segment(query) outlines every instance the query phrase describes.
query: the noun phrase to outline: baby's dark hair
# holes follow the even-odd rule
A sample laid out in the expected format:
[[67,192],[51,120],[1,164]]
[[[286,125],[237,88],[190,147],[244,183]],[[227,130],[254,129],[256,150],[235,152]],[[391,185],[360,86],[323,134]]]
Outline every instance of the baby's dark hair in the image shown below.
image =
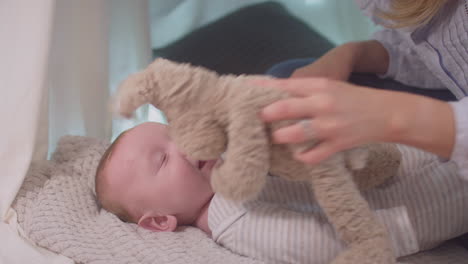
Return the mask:
[[121,221],[125,222],[136,223],[136,222],[125,208],[121,205],[109,199],[106,194],[106,177],[103,176],[106,166],[108,162],[111,157],[114,150],[123,136],[125,135],[127,131],[124,131],[116,138],[106,150],[102,156],[97,167],[95,177],[95,188],[97,201],[99,206],[112,213],[116,215]]

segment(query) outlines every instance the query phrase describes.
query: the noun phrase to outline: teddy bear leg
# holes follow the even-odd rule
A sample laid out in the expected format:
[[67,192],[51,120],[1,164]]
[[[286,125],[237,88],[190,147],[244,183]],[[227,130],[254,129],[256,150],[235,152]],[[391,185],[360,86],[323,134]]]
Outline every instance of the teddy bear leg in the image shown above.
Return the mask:
[[372,212],[366,200],[362,197],[360,192],[353,181],[350,171],[344,166],[339,166],[329,170],[324,173],[317,173],[311,170],[311,175],[310,182],[314,191],[315,196],[319,204],[327,216],[329,221],[335,229],[339,237],[345,242],[348,247],[344,252],[339,255],[336,263],[377,263],[382,264],[395,263],[395,258],[392,251],[390,241],[387,233],[385,229],[376,218]]
[[[356,184],[360,190],[366,190],[381,185],[396,174],[399,168],[401,161],[401,154],[396,145],[391,143],[374,143],[363,146],[368,152],[367,162],[364,168],[352,171],[353,177]],[[347,152],[348,160],[354,153],[352,152]]]
[[340,254],[330,264],[348,264],[352,263],[361,264],[395,264],[396,260],[393,254],[389,254],[392,250],[387,240],[383,238],[378,237],[370,239],[353,246]]

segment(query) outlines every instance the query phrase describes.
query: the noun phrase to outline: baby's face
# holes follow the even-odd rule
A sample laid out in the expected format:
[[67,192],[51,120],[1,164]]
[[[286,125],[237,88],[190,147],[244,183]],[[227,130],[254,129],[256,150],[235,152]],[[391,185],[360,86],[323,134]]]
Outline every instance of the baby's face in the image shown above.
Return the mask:
[[144,123],[132,129],[123,135],[115,147],[104,171],[109,187],[111,199],[123,205],[133,218],[139,219],[146,214],[173,215],[177,217],[180,224],[189,224],[199,215],[200,211],[211,199],[213,193],[210,183],[210,173],[216,161],[203,162],[195,160],[191,160],[179,151],[169,137],[166,125],[155,123]]

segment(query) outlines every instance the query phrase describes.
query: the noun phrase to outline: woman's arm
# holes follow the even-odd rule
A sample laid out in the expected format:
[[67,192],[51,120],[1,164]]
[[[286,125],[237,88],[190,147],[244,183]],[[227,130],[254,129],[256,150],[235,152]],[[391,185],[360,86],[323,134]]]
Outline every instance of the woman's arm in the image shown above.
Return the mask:
[[[294,97],[276,102],[263,109],[262,118],[268,122],[287,119],[296,119],[311,118],[310,129],[321,143],[311,150],[297,155],[298,159],[311,164],[315,164],[327,158],[337,152],[370,142],[396,142],[409,145],[426,150],[447,158],[451,156],[455,140],[455,123],[453,111],[449,103],[417,95],[407,93],[374,89],[337,81],[320,78],[303,78],[297,79],[263,81],[260,85],[276,87],[284,89]],[[273,139],[278,143],[294,143],[308,140],[300,123],[287,127],[281,128],[273,133]]]
[[354,42],[348,43],[349,48],[354,55],[353,58],[353,68],[352,72],[361,73],[367,73],[384,74],[387,72],[389,64],[389,55],[387,51],[381,43],[375,40],[368,40],[370,41]]
[[393,107],[393,113],[389,122],[390,126],[385,136],[384,141],[395,142],[413,146],[436,154],[446,158],[450,158],[454,147],[455,137],[455,122],[454,113],[450,104],[446,102],[416,95],[404,93],[390,92],[388,95],[393,104],[386,107]]
[[315,61],[308,65],[298,69],[292,74],[291,78],[318,77],[322,77],[337,80],[347,80],[351,72],[385,74],[387,70],[389,59],[387,51],[378,41],[370,40],[371,41],[352,42],[346,43],[331,50]]
[[456,162],[459,168],[460,176],[468,180],[468,97],[466,97],[461,100],[457,102],[452,102],[450,103],[454,112],[455,122],[455,129],[456,133],[455,142],[451,156],[451,159]]

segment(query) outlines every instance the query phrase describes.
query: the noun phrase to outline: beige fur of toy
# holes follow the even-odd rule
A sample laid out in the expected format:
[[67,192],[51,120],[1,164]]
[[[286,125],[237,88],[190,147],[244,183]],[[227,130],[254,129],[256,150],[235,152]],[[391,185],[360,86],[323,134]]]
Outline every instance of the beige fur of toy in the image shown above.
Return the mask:
[[263,78],[256,76],[241,76],[227,75],[221,76],[204,68],[157,59],[143,71],[130,76],[122,83],[114,100],[115,112],[128,117],[141,105],[150,103],[165,113],[169,123],[170,135],[183,152],[196,159],[203,160],[217,159],[225,151],[224,162],[214,169],[212,175],[212,185],[215,191],[230,199],[241,201],[255,198],[264,186],[268,173],[289,179],[309,182],[318,202],[339,236],[349,246],[331,263],[336,264],[388,264],[396,262],[386,230],[375,218],[360,190],[371,188],[380,184],[395,174],[400,164],[401,154],[394,144],[371,144],[339,153],[316,166],[311,166],[297,161],[290,155],[293,151],[310,147],[316,143],[312,140],[306,143],[293,145],[281,145],[271,144],[270,132],[295,121],[281,121],[270,125],[262,122],[258,117],[259,111],[265,106],[279,99],[289,97],[287,93],[276,89],[254,86],[245,81],[250,78]]

